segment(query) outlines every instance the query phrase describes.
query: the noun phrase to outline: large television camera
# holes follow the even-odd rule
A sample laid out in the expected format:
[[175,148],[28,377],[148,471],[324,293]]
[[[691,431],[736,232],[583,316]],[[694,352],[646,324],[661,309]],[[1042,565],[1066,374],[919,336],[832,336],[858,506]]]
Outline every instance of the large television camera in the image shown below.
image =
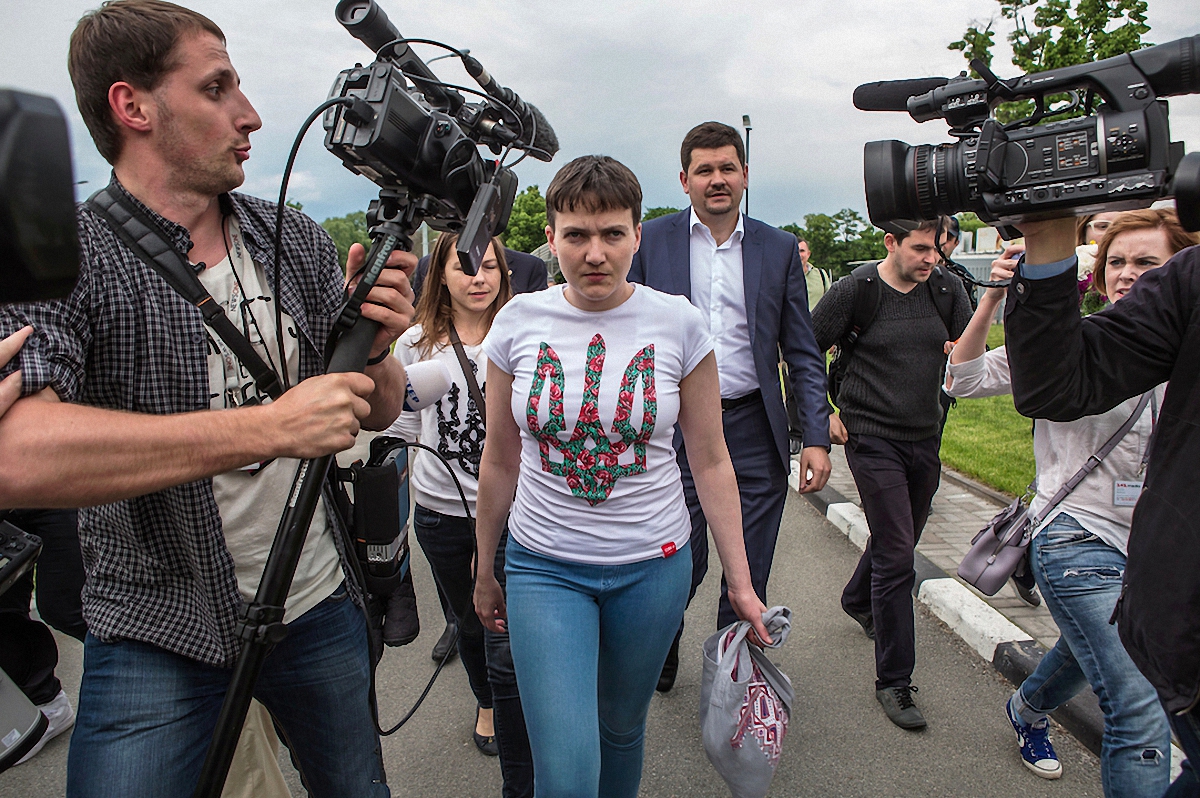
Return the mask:
[[499,160],[484,160],[477,145],[486,145],[496,156],[515,148],[546,162],[559,150],[553,128],[537,109],[494,81],[474,57],[451,49],[484,91],[481,102],[467,102],[458,88],[442,82],[413,51],[374,0],[340,0],[335,11],[338,21],[354,36],[376,52],[376,61],[365,67],[360,64],[339,73],[329,98],[348,98],[350,103],[332,106],[324,116],[325,145],[350,170],[368,178],[382,188],[379,201],[373,202],[367,218],[372,225],[395,220],[411,231],[424,220],[431,228],[459,233],[458,253],[465,272],[474,274],[492,236],[500,234],[507,225],[517,187],[517,176]]
[[[1002,80],[978,59],[971,64],[980,79],[965,76],[877,82],[857,87],[853,103],[861,110],[906,111],[918,122],[944,118],[957,142],[914,146],[896,140],[867,142],[863,156],[868,212],[873,223],[882,226],[895,219],[926,219],[972,210],[985,222],[1006,225],[1058,216],[1145,207],[1160,197],[1176,195],[1180,219],[1189,230],[1200,229],[1200,152],[1184,157],[1184,144],[1170,141],[1166,97],[1200,93],[1200,34],[1101,61]],[[1032,99],[1035,108],[1029,117],[1002,125],[992,114],[997,103]],[[1049,97],[1067,94],[1068,105],[1051,105]],[[1042,123],[1047,119],[1080,111],[1086,115]]]

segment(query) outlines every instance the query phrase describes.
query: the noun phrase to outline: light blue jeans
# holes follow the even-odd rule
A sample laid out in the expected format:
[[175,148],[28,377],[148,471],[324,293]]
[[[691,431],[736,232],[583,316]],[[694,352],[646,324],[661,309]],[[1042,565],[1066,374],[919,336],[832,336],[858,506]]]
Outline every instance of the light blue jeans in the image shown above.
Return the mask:
[[1103,792],[1111,798],[1160,798],[1169,785],[1169,723],[1153,687],[1137,669],[1121,643],[1116,626],[1108,623],[1121,589],[1126,557],[1085,529],[1071,516],[1061,512],[1031,543],[1033,574],[1060,632],[1060,639],[1018,690],[1014,707],[1027,723],[1040,719],[1090,684],[1098,698],[1105,720],[1101,757]]
[[578,564],[534,553],[510,538],[506,551],[507,609],[510,644],[533,755],[535,798],[636,798],[641,776],[646,715],[663,664],[686,607],[692,569],[690,552],[686,545],[670,557],[614,566]]

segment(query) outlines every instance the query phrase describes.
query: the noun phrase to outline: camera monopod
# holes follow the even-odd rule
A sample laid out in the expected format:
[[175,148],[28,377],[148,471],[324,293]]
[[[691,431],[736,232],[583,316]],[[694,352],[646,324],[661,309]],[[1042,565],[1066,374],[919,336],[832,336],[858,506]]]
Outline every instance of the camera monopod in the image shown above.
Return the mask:
[[[285,637],[284,606],[313,516],[334,457],[330,455],[300,462],[255,598],[241,609],[238,635],[243,642],[193,798],[220,798],[252,697],[252,691],[266,658],[273,646]],[[327,373],[362,372],[379,324],[361,316],[360,306],[385,267],[387,259],[395,249],[411,250],[411,236],[426,208],[419,202],[405,203],[397,192],[383,191],[372,209],[375,221],[370,230],[372,243],[359,284],[342,309],[327,348]]]

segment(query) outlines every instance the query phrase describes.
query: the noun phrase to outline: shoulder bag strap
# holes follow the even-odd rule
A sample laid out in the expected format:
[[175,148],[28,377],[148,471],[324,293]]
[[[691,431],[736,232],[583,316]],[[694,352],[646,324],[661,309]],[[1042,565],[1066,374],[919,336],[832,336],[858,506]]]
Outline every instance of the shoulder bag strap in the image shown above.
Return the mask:
[[449,327],[449,336],[467,383],[469,394],[476,404],[482,421],[486,429],[486,407],[483,395],[476,378],[469,359],[465,352],[464,347],[453,323]]
[[253,377],[259,391],[276,400],[282,393],[280,380],[272,368],[264,362],[247,339],[228,318],[220,304],[216,302],[200,282],[192,268],[166,240],[156,222],[130,203],[105,188],[97,192],[87,202],[90,208],[103,218],[134,254],[162,277],[181,296],[200,310],[206,323],[224,342]]
[[1074,490],[1077,485],[1087,477],[1119,443],[1136,423],[1143,413],[1151,398],[1153,390],[1142,396],[1133,413],[1096,453],[1090,457],[1083,467],[1078,471],[1062,486],[1038,515],[1031,520],[1031,529],[1036,529],[1054,508]]

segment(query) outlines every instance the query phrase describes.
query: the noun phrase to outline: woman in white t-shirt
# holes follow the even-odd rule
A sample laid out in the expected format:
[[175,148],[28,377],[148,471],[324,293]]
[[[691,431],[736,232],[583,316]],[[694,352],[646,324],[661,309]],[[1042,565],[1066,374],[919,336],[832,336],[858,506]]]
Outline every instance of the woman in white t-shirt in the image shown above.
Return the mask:
[[507,517],[510,531],[506,557],[507,601],[494,577],[479,573],[474,606],[489,630],[508,629],[532,751],[537,796],[634,798],[640,781],[646,713],[660,672],[685,608],[691,579],[690,525],[672,438],[677,421],[684,437],[698,492],[722,562],[733,609],[769,641],[760,616],[766,608],[753,591],[744,549],[736,481],[722,433],[715,358],[703,318],[686,299],[626,282],[640,236],[641,189],[631,171],[610,157],[589,156],[572,161],[555,176],[547,192],[548,240],[560,262],[567,285],[516,297],[498,314],[487,337],[489,434],[479,477],[478,554],[485,562],[496,548]]
[[[405,410],[387,432],[433,448],[450,463],[473,514],[485,431],[484,409],[476,402],[465,368],[470,369],[480,392],[484,391],[487,360],[480,347],[499,309],[511,298],[511,290],[503,246],[498,238],[492,241],[475,276],[464,273],[456,253],[457,235],[444,232],[434,245],[413,325],[397,342],[394,355],[407,367],[420,362],[438,361],[451,378],[450,388],[437,400],[416,411]],[[533,773],[506,633],[486,632],[472,608],[472,563],[475,553],[474,530],[454,481],[444,463],[428,452],[412,449],[410,489],[415,499],[414,532],[436,578],[454,613],[459,631],[458,652],[477,702],[473,740],[482,753],[500,756],[506,798],[532,795]],[[496,573],[503,576],[503,549],[481,562],[492,562]],[[458,336],[465,367],[453,342]]]
[[[1168,788],[1170,767],[1168,722],[1155,691],[1123,648],[1115,625],[1108,623],[1121,591],[1134,504],[1140,488],[1158,408],[1162,404],[1165,386],[1156,387],[1137,422],[1103,461],[1047,517],[1029,546],[1033,574],[1062,636],[1013,695],[1005,708],[1026,767],[1042,778],[1057,779],[1063,771],[1049,739],[1048,714],[1089,684],[1100,699],[1106,721],[1100,757],[1105,795],[1125,798],[1158,797]],[[1098,246],[1094,275],[1096,287],[1113,303],[1125,296],[1141,274],[1166,262],[1174,253],[1197,241],[1180,226],[1174,210],[1137,210],[1101,220],[1108,226]],[[1104,413],[1068,422],[1034,421],[1034,443],[1037,495],[1029,509],[1040,514],[1050,499],[1136,411],[1141,397],[1132,398]],[[986,336],[1005,289],[987,289],[971,321],[950,355],[946,391],[952,396],[968,398],[1011,394],[1010,370],[1004,346],[985,352]],[[1017,263],[1012,248],[993,264],[992,279],[1010,279]]]

